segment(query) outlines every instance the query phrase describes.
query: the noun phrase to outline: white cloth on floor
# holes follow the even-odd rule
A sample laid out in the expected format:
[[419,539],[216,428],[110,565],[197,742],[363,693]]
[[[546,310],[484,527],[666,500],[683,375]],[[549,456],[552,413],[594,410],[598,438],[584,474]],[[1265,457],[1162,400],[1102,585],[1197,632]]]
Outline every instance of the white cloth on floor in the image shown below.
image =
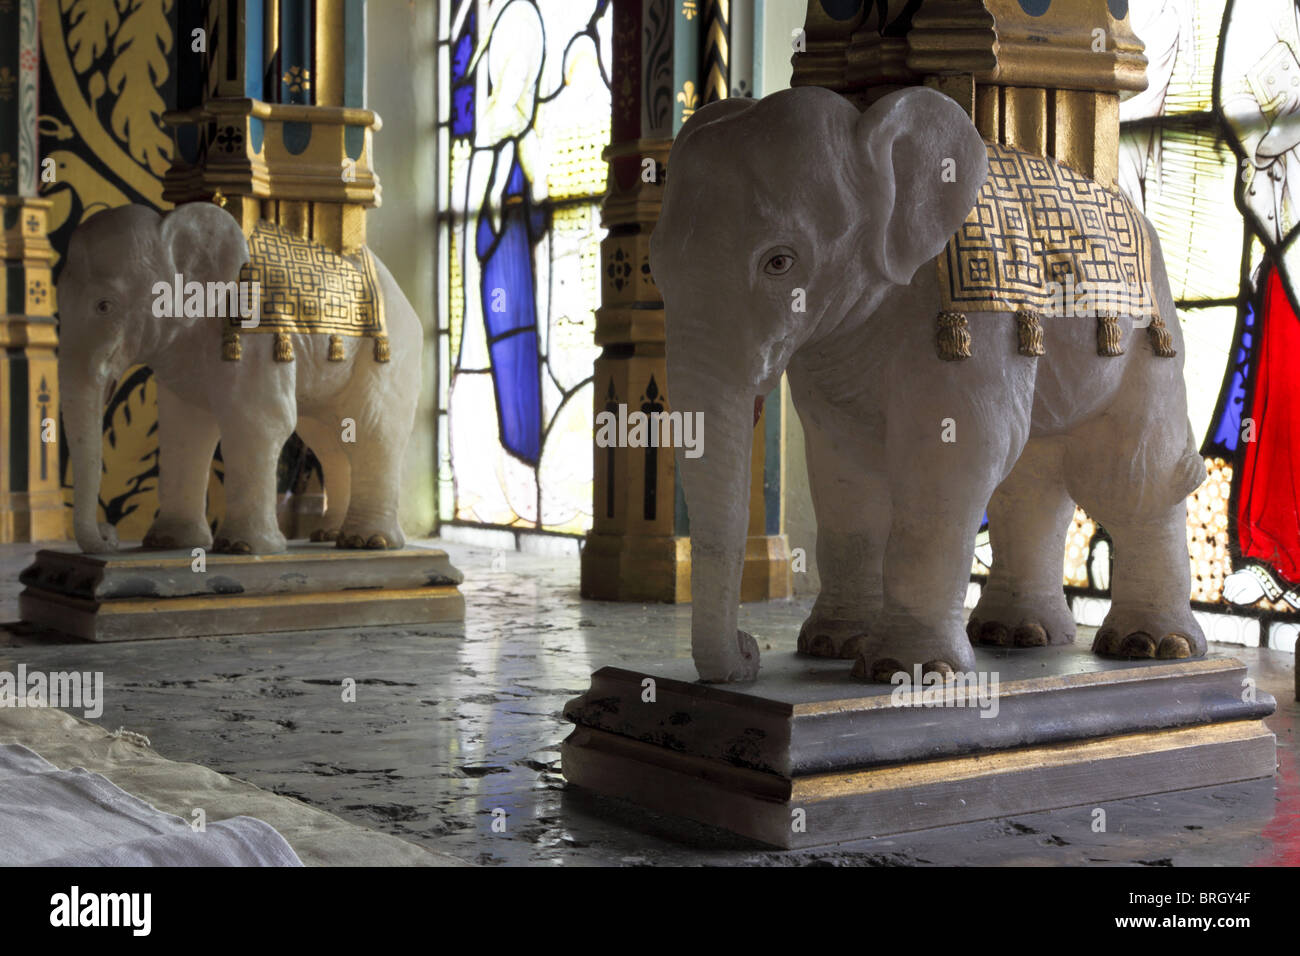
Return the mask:
[[0,865],[104,866],[302,866],[298,856],[280,834],[265,822],[245,816],[207,823],[203,831],[195,831],[186,820],[159,811],[111,783],[106,777],[82,769],[60,770],[29,749],[16,743],[0,745]]

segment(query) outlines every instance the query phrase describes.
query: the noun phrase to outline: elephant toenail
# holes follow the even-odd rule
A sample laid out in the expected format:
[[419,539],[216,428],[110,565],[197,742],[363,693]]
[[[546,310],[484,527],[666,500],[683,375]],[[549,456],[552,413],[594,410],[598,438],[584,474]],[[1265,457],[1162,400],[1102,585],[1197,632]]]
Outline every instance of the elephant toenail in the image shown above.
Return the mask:
[[813,656],[827,658],[833,658],[837,656],[833,642],[830,636],[825,634],[818,634],[811,640],[809,653]]
[[236,541],[230,545],[230,552],[238,554],[249,554],[252,552],[252,548],[247,542],[240,540],[241,541]]
[[867,640],[867,635],[855,635],[849,638],[842,644],[838,654],[838,659],[855,659],[861,651]]
[[1192,657],[1192,648],[1189,639],[1183,635],[1175,633],[1171,633],[1164,636],[1159,645],[1156,656],[1161,659],[1184,659]]
[[365,548],[373,550],[384,550],[388,548],[388,542],[385,536],[381,534],[374,534],[367,539],[365,543]]
[[214,540],[213,549],[217,551],[227,551],[230,547],[230,540],[223,537],[219,537]]
[[1015,630],[1013,637],[1014,645],[1021,647],[1038,647],[1047,645],[1049,641],[1047,632],[1039,623],[1032,621],[1024,621]]
[[905,672],[904,665],[896,659],[890,658],[880,658],[875,661],[870,668],[871,680],[878,683],[891,683],[894,675],[901,672]]
[[1010,629],[998,621],[989,621],[981,625],[979,641],[982,643],[997,646],[1010,646],[1012,642],[1012,634]]
[[811,655],[810,644],[809,639],[806,632],[801,632],[798,638],[797,645],[797,653],[807,655]]
[[1092,648],[1093,653],[1104,655],[1113,655],[1118,653],[1119,634],[1114,628],[1102,628],[1096,635]]
[[923,663],[922,670],[923,674],[935,673],[947,678],[954,673],[954,669],[947,661],[939,660],[934,660]]
[[1138,631],[1130,633],[1125,637],[1120,645],[1119,651],[1122,656],[1133,658],[1153,658],[1156,650],[1156,644],[1154,640],[1148,633]]

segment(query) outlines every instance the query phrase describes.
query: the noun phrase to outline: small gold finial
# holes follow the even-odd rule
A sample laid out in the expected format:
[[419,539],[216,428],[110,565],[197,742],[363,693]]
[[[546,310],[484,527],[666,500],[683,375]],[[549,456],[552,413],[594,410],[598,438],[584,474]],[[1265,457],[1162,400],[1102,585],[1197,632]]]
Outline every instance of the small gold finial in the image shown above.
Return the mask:
[[212,196],[211,201],[218,206],[222,208],[226,207],[228,200],[222,191],[218,188]]

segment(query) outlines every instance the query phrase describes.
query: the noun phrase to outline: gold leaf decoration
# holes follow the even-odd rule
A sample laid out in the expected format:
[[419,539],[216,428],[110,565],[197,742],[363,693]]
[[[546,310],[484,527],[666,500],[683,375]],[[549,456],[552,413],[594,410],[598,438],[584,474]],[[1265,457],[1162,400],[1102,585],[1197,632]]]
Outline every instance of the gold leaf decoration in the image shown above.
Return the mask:
[[172,34],[167,17],[172,0],[134,0],[134,4],[113,39],[114,59],[107,76],[109,90],[117,96],[110,118],[113,133],[127,144],[131,156],[161,177],[170,165],[171,140],[161,127],[161,117],[167,106],[156,90],[169,76],[168,54],[172,45]]
[[85,73],[98,58],[108,50],[113,36],[117,31],[121,22],[118,7],[127,5],[128,0],[61,0],[62,11],[67,15],[68,28],[67,33],[68,44],[73,53],[73,65],[78,73]]

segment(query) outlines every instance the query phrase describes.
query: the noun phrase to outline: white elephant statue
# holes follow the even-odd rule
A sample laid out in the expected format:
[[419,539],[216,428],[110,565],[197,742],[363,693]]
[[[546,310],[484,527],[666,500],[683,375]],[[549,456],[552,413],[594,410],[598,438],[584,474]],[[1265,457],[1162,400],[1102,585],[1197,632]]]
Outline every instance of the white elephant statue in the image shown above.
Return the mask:
[[[266,255],[287,253],[292,262],[250,261],[250,242],[232,215],[213,203],[195,202],[163,215],[143,205],[128,205],[97,213],[74,230],[57,287],[60,327],[59,369],[63,419],[72,457],[75,539],[87,554],[116,549],[115,529],[97,521],[102,464],[102,418],[106,391],[132,364],[147,364],[155,374],[159,411],[159,512],[144,540],[144,546],[261,554],[284,551],[287,543],[276,521],[276,470],[281,448],[296,429],[324,466],[327,502],[321,539],[336,539],[339,547],[396,549],[405,545],[398,518],[401,466],[420,394],[422,325],[389,271],[366,249],[345,259],[262,221],[251,236]],[[239,281],[252,275],[273,281],[263,290],[259,326],[250,330],[242,315],[213,314],[211,294],[192,303],[187,290]],[[210,463],[219,440],[224,457],[226,509],[214,542],[205,513]],[[319,312],[336,322],[334,335],[311,330]],[[162,290],[174,286],[177,309],[169,308]]]
[[[675,411],[704,413],[703,456],[676,454],[690,515],[692,550],[692,651],[702,681],[749,681],[758,675],[756,640],[737,629],[737,608],[746,539],[753,409],[785,373],[805,434],[822,590],[798,640],[802,654],[855,660],[853,676],[881,682],[898,671],[943,673],[974,668],[973,642],[1022,647],[1073,642],[1076,629],[1061,586],[1065,538],[1077,503],[1106,528],[1114,542],[1112,605],[1092,649],[1105,656],[1185,658],[1204,654],[1206,641],[1191,611],[1185,499],[1206,477],[1187,416],[1180,329],[1155,232],[1126,199],[1049,160],[985,143],[957,102],[924,86],[890,93],[862,113],[836,93],[807,86],[755,100],[725,99],[696,111],[673,144],[661,215],[652,237],[651,267],[666,306],[668,400]],[[987,511],[993,565],[968,629],[961,622],[976,535]],[[1083,316],[1041,302],[1079,278],[1099,278],[1095,302],[1120,305]],[[1033,194],[1033,210],[1000,197]],[[1075,216],[1075,234],[1057,221],[1063,212]]]

